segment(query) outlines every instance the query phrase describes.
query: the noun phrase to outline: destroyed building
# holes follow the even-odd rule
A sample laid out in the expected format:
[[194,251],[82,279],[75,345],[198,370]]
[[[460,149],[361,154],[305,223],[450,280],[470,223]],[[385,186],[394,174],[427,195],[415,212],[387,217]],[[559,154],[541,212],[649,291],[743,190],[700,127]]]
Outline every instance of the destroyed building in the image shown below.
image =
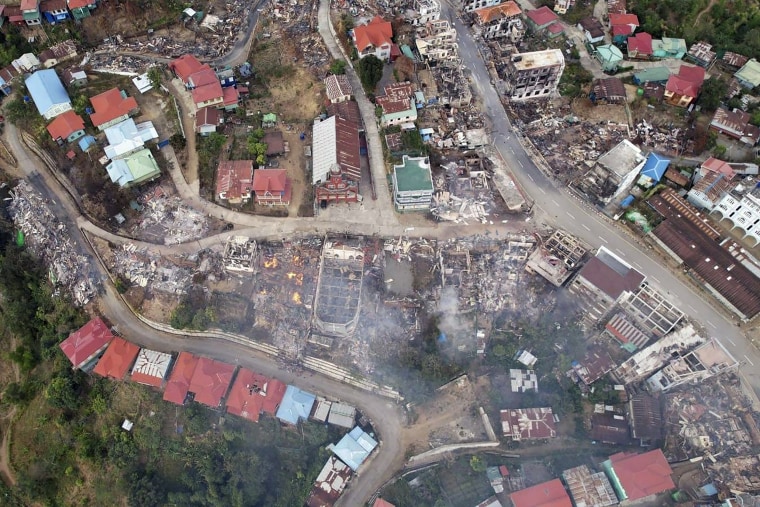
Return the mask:
[[530,256],[526,265],[526,271],[541,276],[557,287],[561,286],[574,272],[589,249],[578,239],[559,229],[554,231],[550,237],[544,241],[538,236],[538,247]]
[[623,385],[641,381],[664,366],[672,358],[684,354],[692,348],[705,343],[705,339],[699,335],[692,325],[688,324],[657,341],[635,354],[612,371],[614,375]]
[[630,293],[636,291],[646,277],[621,258],[605,247],[600,247],[596,255],[587,262],[578,272],[568,286],[568,290],[579,298],[583,302],[587,309],[584,319],[588,322],[595,322],[601,319],[612,309],[615,304]]
[[502,429],[504,437],[517,441],[551,438],[556,437],[556,422],[551,408],[546,407],[542,408],[533,408],[500,410]]
[[478,9],[494,6],[499,4],[502,0],[462,0],[461,10],[467,13],[470,13]]
[[628,403],[628,421],[630,425],[631,437],[639,442],[642,447],[650,446],[659,443],[664,437],[663,411],[661,402],[661,398],[645,393],[633,395]]
[[712,337],[709,341],[682,355],[674,357],[670,362],[646,381],[646,386],[652,391],[660,391],[665,392],[686,383],[694,383],[737,369],[739,364],[721,343],[718,339]]
[[433,215],[442,220],[458,222],[471,219],[485,220],[492,208],[493,202],[487,174],[483,167],[483,160],[476,156],[459,161],[442,164],[443,174],[437,174],[434,178],[435,191],[431,211]]
[[314,324],[319,332],[330,336],[345,337],[352,335],[358,323],[359,318],[363,279],[364,255],[361,240],[333,239],[326,239],[324,244],[314,307]]
[[430,62],[449,61],[459,62],[457,36],[456,29],[452,27],[448,20],[439,20],[429,22],[417,28],[415,39],[415,45],[421,57]]
[[629,293],[620,303],[621,308],[629,315],[645,330],[658,338],[664,336],[674,329],[678,322],[684,317],[684,313],[674,305],[668,301],[666,297],[645,281],[637,291]]
[[548,50],[525,53],[518,53],[511,55],[504,69],[503,79],[507,82],[506,92],[509,99],[514,101],[548,97],[556,93],[559,82],[565,67],[563,52],[557,48]]
[[429,23],[439,20],[441,13],[441,6],[439,0],[414,0],[414,5],[412,9],[406,11],[405,16],[406,21],[415,26],[423,26]]
[[624,139],[613,148],[599,158],[576,184],[580,190],[593,199],[605,205],[630,188],[646,162],[641,149],[626,139]]
[[575,506],[596,507],[606,507],[616,505],[618,500],[613,488],[604,472],[600,472],[592,473],[586,465],[582,465],[577,467],[566,470],[562,473],[562,477],[567,485]]
[[522,12],[517,4],[514,1],[510,0],[500,4],[475,10],[474,15],[476,23],[482,37],[487,40],[508,37],[512,43],[517,43],[523,38],[525,31],[525,27],[521,18]]
[[255,240],[244,236],[232,236],[226,242],[223,257],[224,269],[230,272],[241,272],[254,273],[256,264],[257,245]]
[[472,93],[467,79],[464,74],[463,67],[453,62],[440,62],[442,63],[430,69],[435,79],[439,104],[460,108],[470,105],[472,98]]

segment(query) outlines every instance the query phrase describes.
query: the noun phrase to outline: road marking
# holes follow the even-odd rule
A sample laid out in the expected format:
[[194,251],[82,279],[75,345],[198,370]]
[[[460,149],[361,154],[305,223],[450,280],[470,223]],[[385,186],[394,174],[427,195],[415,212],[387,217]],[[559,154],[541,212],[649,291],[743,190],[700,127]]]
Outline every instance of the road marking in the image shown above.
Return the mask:
[[655,277],[653,276],[651,277],[654,282],[661,285],[661,282]]
[[[567,216],[574,220],[576,219],[571,213],[567,212],[566,211]],[[558,207],[560,205],[555,202],[555,205],[556,203]]]
[[510,146],[509,148],[510,152],[514,155],[515,153],[512,147]]
[[546,194],[546,191],[543,189],[539,187],[539,192],[540,190],[542,194]]
[[712,322],[708,321],[705,322],[710,326],[715,329],[717,329],[717,325],[716,327]]
[[556,200],[552,199],[553,204],[558,207],[559,207],[559,203]]
[[730,338],[726,337],[725,338],[731,345],[735,347],[736,346],[734,342]]
[[642,271],[643,271],[643,269],[638,263],[634,262],[633,261],[634,266],[638,269]]
[[746,354],[744,356],[748,363],[752,366],[754,366],[754,363],[750,360]]
[[524,166],[521,160],[518,160],[518,162],[521,168],[524,168]]
[[533,177],[529,174],[527,175],[530,180],[534,183],[536,182],[534,181]]
[[626,255],[622,250],[618,249],[615,250],[622,256],[625,256]]
[[599,239],[606,244],[607,243],[609,242],[604,238],[600,236],[599,235]]
[[583,228],[589,232],[590,232],[590,228],[584,224],[581,224]]

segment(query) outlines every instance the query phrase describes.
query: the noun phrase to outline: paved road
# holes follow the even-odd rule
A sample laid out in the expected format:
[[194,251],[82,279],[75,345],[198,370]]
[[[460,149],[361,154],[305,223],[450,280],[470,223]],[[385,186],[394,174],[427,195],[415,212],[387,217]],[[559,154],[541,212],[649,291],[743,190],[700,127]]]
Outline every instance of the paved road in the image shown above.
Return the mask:
[[445,0],[442,4],[442,18],[449,19],[457,30],[460,56],[471,73],[473,84],[493,125],[492,135],[493,143],[527,192],[534,198],[541,217],[553,226],[564,229],[581,238],[594,247],[604,246],[613,251],[647,276],[649,283],[670,296],[670,300],[684,312],[703,324],[712,335],[720,339],[737,360],[742,362],[741,371],[760,397],[760,352],[741,331],[734,320],[724,317],[723,313],[715,308],[719,303],[713,299],[705,299],[690,286],[685,284],[645,248],[638,245],[592,207],[560,189],[539,169],[525,150],[514,130],[494,88],[490,83],[491,78],[479,54],[475,40],[465,24],[458,19],[453,8]]

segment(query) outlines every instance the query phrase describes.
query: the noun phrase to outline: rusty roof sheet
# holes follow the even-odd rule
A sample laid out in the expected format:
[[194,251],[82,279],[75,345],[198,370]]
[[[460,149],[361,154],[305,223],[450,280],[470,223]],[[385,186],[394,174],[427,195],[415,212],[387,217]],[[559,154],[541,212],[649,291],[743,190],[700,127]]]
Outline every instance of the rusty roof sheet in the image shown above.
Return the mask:
[[709,237],[714,240],[719,239],[720,233],[710,225],[706,215],[700,213],[697,209],[682,198],[672,189],[668,188],[657,194],[653,195],[648,201],[648,204],[664,218],[684,218],[693,224]]

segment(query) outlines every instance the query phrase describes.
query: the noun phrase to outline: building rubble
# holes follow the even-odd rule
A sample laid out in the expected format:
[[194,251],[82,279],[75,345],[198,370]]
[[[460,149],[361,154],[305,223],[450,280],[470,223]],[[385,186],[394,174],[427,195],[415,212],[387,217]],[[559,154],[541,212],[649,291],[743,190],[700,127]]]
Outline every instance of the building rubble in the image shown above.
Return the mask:
[[197,263],[189,259],[175,260],[155,254],[145,247],[139,248],[133,244],[129,243],[114,251],[112,269],[134,285],[156,291],[178,295],[184,294],[192,283],[192,277],[196,270]]
[[77,307],[85,305],[94,297],[97,279],[90,266],[94,260],[81,254],[68,233],[66,225],[54,215],[41,195],[27,181],[23,180],[10,192],[11,198],[8,208],[11,217],[23,235],[23,241],[34,254],[42,259],[49,268],[49,277],[57,291],[62,290],[69,293]]
[[144,204],[137,224],[131,229],[130,234],[140,239],[156,242],[162,242],[167,245],[178,244],[199,239],[205,236],[209,227],[208,218],[198,211],[183,203],[181,198],[163,196],[148,201]]

